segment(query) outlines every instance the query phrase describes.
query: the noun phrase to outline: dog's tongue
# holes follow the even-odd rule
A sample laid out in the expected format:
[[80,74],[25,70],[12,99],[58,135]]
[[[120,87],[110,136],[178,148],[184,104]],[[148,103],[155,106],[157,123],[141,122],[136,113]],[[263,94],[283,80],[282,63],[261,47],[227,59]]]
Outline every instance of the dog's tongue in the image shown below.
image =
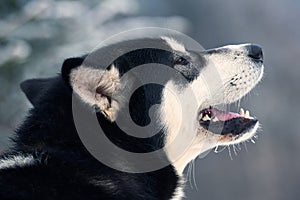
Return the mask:
[[210,110],[213,116],[217,117],[219,120],[223,121],[227,121],[234,118],[243,117],[243,116],[237,113],[229,112],[221,111],[214,108],[210,109]]

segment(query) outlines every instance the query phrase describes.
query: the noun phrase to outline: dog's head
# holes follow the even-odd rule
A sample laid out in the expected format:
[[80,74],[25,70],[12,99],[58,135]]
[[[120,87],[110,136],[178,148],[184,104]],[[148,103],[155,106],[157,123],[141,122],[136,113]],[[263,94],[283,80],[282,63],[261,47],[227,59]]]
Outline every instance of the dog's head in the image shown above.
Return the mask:
[[[182,51],[183,58],[176,58],[184,61],[182,63],[175,65],[175,68],[191,71],[190,63],[197,68],[197,73],[195,73],[188,86],[193,92],[197,100],[197,110],[193,108],[189,103],[189,95],[185,94],[185,87],[178,91],[186,100],[186,104],[179,109],[176,105],[174,96],[167,89],[164,94],[163,118],[169,130],[168,142],[172,142],[178,131],[185,127],[185,133],[177,133],[182,134],[190,135],[195,138],[187,151],[178,159],[174,160],[175,165],[179,171],[183,171],[188,162],[197,157],[201,153],[218,146],[224,146],[233,145],[251,139],[255,134],[259,126],[258,120],[250,115],[249,111],[244,111],[242,107],[238,113],[226,111],[227,105],[237,101],[253,89],[256,84],[260,81],[263,75],[263,54],[260,46],[253,44],[241,44],[239,45],[230,45],[204,51],[200,52],[189,52],[189,50]],[[171,158],[179,153],[177,148],[173,148],[167,153]],[[169,82],[170,87],[175,88],[178,86],[173,82]],[[181,111],[186,114],[181,115],[175,114]],[[183,125],[177,122],[182,121]]]
[[[149,43],[159,44],[162,48],[139,48],[126,52],[111,62],[108,66],[99,68],[102,64],[96,54],[87,59],[89,56],[67,59],[64,63],[62,69],[62,77],[71,87],[74,93],[83,103],[97,110],[110,123],[124,121],[122,130],[131,132],[130,127],[126,127],[126,121],[130,119],[139,126],[146,126],[152,123],[154,127],[158,127],[163,134],[156,138],[160,142],[151,140],[150,146],[161,144],[169,160],[179,173],[183,171],[185,166],[203,152],[220,145],[229,145],[239,143],[253,137],[259,125],[258,120],[242,110],[239,114],[220,110],[220,106],[237,101],[249,92],[260,80],[263,74],[263,57],[261,48],[257,45],[252,44],[232,45],[209,50],[197,51],[187,49],[185,45],[169,37],[163,37],[158,39],[146,39]],[[128,41],[121,44],[113,45],[113,51],[118,51],[120,46],[128,47],[135,41]],[[149,81],[145,85],[145,80],[149,77],[160,79],[159,84]],[[151,64],[142,69],[142,73],[129,73],[146,64]],[[137,136],[146,137],[143,132],[135,131]],[[168,67],[162,70],[162,65]]]

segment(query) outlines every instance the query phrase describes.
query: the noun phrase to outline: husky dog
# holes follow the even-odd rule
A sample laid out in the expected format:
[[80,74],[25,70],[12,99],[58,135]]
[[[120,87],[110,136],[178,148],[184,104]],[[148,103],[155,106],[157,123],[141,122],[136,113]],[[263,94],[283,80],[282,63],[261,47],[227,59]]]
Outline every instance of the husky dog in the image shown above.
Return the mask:
[[[64,61],[60,74],[52,78],[27,80],[21,84],[21,88],[33,106],[24,122],[16,131],[11,148],[0,158],[0,200],[17,199],[52,199],[72,199],[153,200],[182,199],[184,182],[183,173],[185,166],[200,154],[217,146],[236,144],[251,139],[259,127],[258,120],[242,109],[239,113],[223,111],[216,107],[238,101],[251,90],[263,77],[263,51],[258,45],[252,44],[231,45],[199,52],[191,50],[171,37],[162,37],[148,40],[160,44],[171,51],[154,48],[142,48],[128,52],[117,58],[105,69],[96,68],[97,63],[85,63],[86,56],[70,58]],[[163,149],[163,154],[154,159],[158,163],[170,162],[161,168],[146,172],[132,173],[115,169],[100,162],[90,153],[80,139],[74,121],[71,102],[78,99],[82,115],[96,116],[97,122],[102,128],[110,141],[118,147],[130,152],[145,153]],[[129,99],[124,99],[124,88],[130,87],[131,82],[139,81],[139,77],[132,77],[124,82],[121,77],[136,66],[155,63],[166,65],[177,74],[183,77],[185,81],[179,81],[171,77],[164,80],[164,85],[146,84],[138,88]],[[124,117],[124,102],[129,103],[130,118],[139,126],[145,126],[152,122],[161,128],[157,134],[143,138],[134,137],[121,130],[116,123],[120,117]],[[110,156],[110,162],[122,167],[132,167],[129,160],[119,155]],[[156,120],[151,120],[149,116],[149,108],[156,104]],[[83,135],[95,131],[86,123]],[[184,150],[180,147],[189,138],[194,138]],[[178,106],[178,98],[183,99],[183,103]],[[172,146],[178,136],[181,141]],[[128,45],[133,41],[127,41],[122,44]],[[212,87],[217,81],[220,86]],[[188,91],[194,92],[192,98]],[[169,144],[170,148],[163,148]]]

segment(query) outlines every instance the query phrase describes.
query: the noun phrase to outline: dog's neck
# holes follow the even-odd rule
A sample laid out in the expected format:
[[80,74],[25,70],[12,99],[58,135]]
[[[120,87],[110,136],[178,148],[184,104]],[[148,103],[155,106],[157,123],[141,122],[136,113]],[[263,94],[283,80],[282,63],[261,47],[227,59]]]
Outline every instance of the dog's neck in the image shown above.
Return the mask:
[[182,174],[184,169],[190,161],[194,159],[202,152],[206,151],[207,147],[204,146],[205,142],[205,138],[200,138],[199,129],[197,118],[197,107],[192,105],[198,105],[193,102],[189,102],[191,98],[185,98],[188,94],[189,91],[181,91],[181,93],[174,95],[173,91],[179,91],[177,87],[173,82],[169,82],[166,87],[163,93],[163,98],[161,106],[161,111],[162,115],[161,118],[164,125],[166,134],[165,149],[168,158],[176,170],[177,170],[178,174]]

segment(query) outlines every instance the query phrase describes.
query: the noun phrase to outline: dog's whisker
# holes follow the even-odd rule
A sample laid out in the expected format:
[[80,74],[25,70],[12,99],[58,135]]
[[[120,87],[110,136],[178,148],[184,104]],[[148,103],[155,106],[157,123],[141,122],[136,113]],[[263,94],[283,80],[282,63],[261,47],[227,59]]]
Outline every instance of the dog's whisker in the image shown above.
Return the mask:
[[193,182],[196,189],[197,191],[198,189],[196,179],[195,165],[195,158],[192,162],[193,174]]
[[215,153],[219,153],[218,148],[220,147],[217,145],[214,150]]
[[231,160],[233,160],[233,159],[231,151],[230,145],[227,146],[229,154]]
[[242,149],[242,148],[239,142],[237,145],[240,152]]
[[233,150],[236,157],[237,156],[237,152],[238,150],[235,145],[236,144],[231,145],[233,146]]
[[189,182],[189,186],[190,184],[191,189],[193,189],[192,178],[192,163],[191,161],[188,165],[188,175],[187,179]]
[[243,142],[246,152],[248,153],[248,149],[247,146],[246,141]]

